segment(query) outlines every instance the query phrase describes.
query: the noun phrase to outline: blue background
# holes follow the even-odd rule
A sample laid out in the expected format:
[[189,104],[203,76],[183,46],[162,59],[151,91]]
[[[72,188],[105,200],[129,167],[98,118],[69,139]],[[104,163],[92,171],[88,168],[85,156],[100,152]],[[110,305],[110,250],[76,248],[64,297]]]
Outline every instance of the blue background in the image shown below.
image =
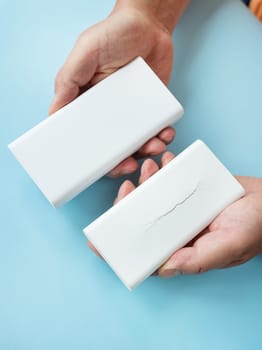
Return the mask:
[[[214,271],[198,276],[182,276],[169,280],[150,278],[131,294],[109,268],[88,250],[82,229],[112,204],[119,182],[106,179],[101,180],[62,208],[55,210],[48,203],[7,149],[8,143],[44,118],[53,93],[53,80],[79,33],[108,14],[113,4],[113,0],[38,1],[28,0],[15,2],[2,0],[0,4],[0,64],[1,80],[0,175],[1,179],[0,206],[1,227],[0,260],[0,350],[57,349],[124,350],[135,349],[231,349],[262,349],[262,259],[261,255],[243,266],[226,270]],[[185,116],[177,126],[177,138],[170,148],[177,153],[197,138],[203,138],[233,173],[262,176],[261,152],[262,148],[261,88],[262,76],[262,26],[238,0],[214,1],[194,0],[175,33],[175,65],[170,87],[185,107]]]

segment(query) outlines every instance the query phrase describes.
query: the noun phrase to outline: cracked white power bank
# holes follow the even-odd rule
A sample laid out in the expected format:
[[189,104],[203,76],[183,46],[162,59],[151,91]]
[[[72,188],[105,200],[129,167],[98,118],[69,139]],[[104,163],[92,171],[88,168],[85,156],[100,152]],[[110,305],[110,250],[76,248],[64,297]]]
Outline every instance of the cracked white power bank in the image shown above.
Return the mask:
[[46,197],[54,206],[58,206],[71,199],[113,168],[119,163],[134,152],[148,140],[164,128],[175,122],[182,116],[183,108],[176,99],[145,62],[142,58],[137,58],[90,89],[75,100],[52,115],[24,134],[9,145],[10,149]]
[[158,268],[177,250],[182,247],[209,225],[214,218],[227,206],[244,195],[244,189],[203,142],[198,140],[182,152],[173,160],[127,196],[84,229],[84,233],[126,286],[130,289],[135,287]]

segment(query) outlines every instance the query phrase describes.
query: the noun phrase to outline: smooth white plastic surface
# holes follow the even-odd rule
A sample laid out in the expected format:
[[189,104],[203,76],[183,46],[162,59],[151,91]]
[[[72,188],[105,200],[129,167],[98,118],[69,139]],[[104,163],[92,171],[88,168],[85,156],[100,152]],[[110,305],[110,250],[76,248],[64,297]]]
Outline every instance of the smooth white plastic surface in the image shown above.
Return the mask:
[[126,286],[131,289],[140,283],[166,261],[168,257],[178,249],[182,247],[203,230],[224,208],[244,194],[244,189],[203,142],[198,140],[181,153],[173,160],[127,196],[84,229],[85,234]]
[[165,127],[177,121],[183,115],[183,108],[175,98],[145,62],[142,58],[137,58],[90,89],[75,100],[24,134],[9,145],[10,149],[47,198],[54,206],[58,206],[71,199],[109,171],[127,157],[133,153],[149,139],[155,135]]

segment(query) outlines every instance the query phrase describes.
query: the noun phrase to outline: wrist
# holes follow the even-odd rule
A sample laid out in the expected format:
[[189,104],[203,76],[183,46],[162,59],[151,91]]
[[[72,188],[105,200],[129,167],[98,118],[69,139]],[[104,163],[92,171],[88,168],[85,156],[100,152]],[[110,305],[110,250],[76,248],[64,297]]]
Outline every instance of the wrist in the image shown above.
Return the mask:
[[147,16],[151,16],[161,24],[165,30],[167,30],[170,34],[173,31],[179,19],[183,13],[186,7],[190,0],[117,0],[113,11],[121,10],[131,8],[129,9],[134,9],[146,15]]

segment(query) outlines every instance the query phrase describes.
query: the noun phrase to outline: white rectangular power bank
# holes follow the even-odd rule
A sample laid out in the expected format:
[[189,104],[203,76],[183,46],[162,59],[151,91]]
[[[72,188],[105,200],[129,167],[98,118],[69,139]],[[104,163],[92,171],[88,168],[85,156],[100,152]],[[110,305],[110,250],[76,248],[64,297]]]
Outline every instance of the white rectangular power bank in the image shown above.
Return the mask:
[[182,247],[209,225],[214,218],[228,205],[241,197],[244,193],[244,189],[202,141],[196,141],[173,160],[123,199],[84,229],[84,233],[126,286],[130,289],[135,287],[158,268],[177,250]]
[[90,89],[75,100],[58,111],[21,136],[9,145],[10,149],[46,197],[54,206],[58,206],[71,199],[109,171],[127,157],[133,153],[149,139],[167,126],[177,121],[183,115],[183,108],[176,99],[145,62],[142,58],[137,58]]

